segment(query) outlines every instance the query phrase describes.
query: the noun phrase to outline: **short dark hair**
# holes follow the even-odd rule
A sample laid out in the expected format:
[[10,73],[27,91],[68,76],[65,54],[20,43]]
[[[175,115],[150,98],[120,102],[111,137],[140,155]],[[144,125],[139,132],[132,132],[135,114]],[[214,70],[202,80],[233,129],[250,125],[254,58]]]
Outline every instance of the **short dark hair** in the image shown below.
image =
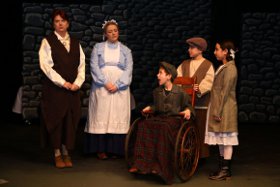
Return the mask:
[[171,64],[167,62],[163,61],[161,61],[159,65],[161,67],[164,69],[167,75],[171,75],[171,81],[172,83],[177,76],[177,71],[174,65]]
[[62,18],[68,22],[69,22],[69,19],[65,11],[60,9],[55,9],[54,11],[53,9],[52,16],[52,22],[54,22],[55,17],[58,15],[62,16],[60,17]]

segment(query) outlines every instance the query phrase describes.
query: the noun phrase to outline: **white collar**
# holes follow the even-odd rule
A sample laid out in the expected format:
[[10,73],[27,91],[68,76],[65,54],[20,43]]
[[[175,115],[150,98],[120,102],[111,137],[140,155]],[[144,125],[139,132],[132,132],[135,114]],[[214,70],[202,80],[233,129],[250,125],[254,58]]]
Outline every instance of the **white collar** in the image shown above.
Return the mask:
[[65,36],[66,37],[63,37],[60,35],[55,31],[54,32],[56,36],[57,36],[59,40],[69,40],[70,36],[69,37],[68,31]]

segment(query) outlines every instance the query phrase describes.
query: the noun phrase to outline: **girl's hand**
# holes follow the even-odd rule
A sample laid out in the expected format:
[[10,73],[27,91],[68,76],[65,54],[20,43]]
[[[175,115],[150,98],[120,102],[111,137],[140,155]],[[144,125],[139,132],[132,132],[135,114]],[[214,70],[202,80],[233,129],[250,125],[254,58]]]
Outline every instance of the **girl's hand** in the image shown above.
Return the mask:
[[222,118],[217,116],[213,116],[213,119],[218,122],[221,122],[222,120]]

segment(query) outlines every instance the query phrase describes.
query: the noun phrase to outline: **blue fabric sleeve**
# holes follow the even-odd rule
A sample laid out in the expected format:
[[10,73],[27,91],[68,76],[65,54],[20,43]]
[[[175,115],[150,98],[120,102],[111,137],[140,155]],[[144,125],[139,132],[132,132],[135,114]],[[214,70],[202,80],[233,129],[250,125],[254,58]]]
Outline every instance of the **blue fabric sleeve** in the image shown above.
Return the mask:
[[93,50],[91,54],[90,64],[91,74],[92,77],[95,84],[99,86],[104,86],[106,83],[107,82],[105,77],[101,70],[101,69],[98,62],[99,62],[98,49],[98,45],[95,45]]
[[126,65],[123,72],[121,76],[116,82],[117,83],[115,83],[119,90],[124,90],[128,88],[132,80],[132,75],[133,61],[131,51],[130,49],[127,49],[125,52]]

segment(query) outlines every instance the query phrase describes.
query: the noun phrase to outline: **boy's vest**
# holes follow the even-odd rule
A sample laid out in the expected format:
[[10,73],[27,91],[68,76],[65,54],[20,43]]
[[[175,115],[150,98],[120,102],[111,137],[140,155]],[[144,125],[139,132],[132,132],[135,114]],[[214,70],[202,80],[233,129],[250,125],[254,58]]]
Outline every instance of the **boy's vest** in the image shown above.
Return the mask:
[[[212,64],[209,60],[205,59],[201,64],[192,77],[196,77],[197,79],[197,84],[200,84],[203,79],[205,78],[206,74],[211,66],[212,66]],[[208,106],[210,99],[210,92],[207,93],[201,97],[197,97],[196,95],[195,106],[195,108],[199,109],[199,108],[203,107],[208,107]],[[190,77],[190,65],[191,59],[187,59],[189,60],[184,60],[181,67],[182,69],[182,76],[185,77]]]

